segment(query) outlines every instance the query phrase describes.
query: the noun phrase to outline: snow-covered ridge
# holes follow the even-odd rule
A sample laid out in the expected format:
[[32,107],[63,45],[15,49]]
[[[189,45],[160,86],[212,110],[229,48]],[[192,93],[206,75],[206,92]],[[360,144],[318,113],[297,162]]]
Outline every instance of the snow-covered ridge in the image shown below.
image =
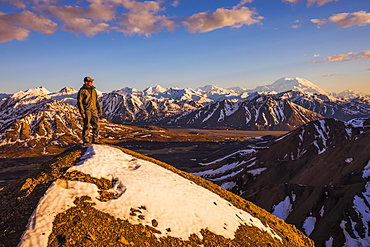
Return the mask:
[[[99,195],[97,185],[75,181],[56,181],[49,188],[35,210],[24,233],[18,246],[22,247],[29,246],[47,246],[48,237],[52,230],[52,225],[55,215],[73,206],[73,201],[76,196],[87,195],[91,197],[97,209],[122,219],[127,219],[134,224],[150,224],[154,218],[158,223],[157,230],[162,233],[155,233],[159,236],[171,236],[186,239],[194,233],[201,237],[200,230],[207,228],[211,231],[227,238],[233,238],[237,228],[244,224],[257,227],[281,242],[282,238],[269,227],[265,226],[260,220],[247,212],[237,208],[221,197],[198,185],[168,170],[148,161],[138,159],[116,148],[102,145],[93,145],[88,148],[80,163],[72,167],[68,171],[79,171],[97,178],[114,179],[116,186],[112,189],[116,192],[117,198],[106,202],[102,202],[96,199]],[[146,209],[144,219],[130,217],[130,208],[136,208],[144,205]],[[171,228],[170,233],[165,229]]]

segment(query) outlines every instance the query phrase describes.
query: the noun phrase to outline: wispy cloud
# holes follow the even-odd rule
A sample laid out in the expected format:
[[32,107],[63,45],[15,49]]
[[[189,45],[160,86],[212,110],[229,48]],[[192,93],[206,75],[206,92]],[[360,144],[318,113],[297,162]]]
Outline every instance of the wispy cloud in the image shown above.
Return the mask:
[[319,57],[321,55],[319,54],[314,54],[313,57]]
[[301,27],[301,24],[299,20],[295,20],[297,21],[294,21],[292,25],[291,24],[290,28],[295,29],[297,29]]
[[239,8],[243,6],[248,3],[252,3],[254,1],[252,0],[241,0],[239,4],[235,6],[235,8]]
[[180,3],[178,0],[176,0],[172,2],[174,3],[170,4],[174,7],[178,7]]
[[326,75],[322,75],[322,77],[330,77],[339,76],[342,74],[328,74]]
[[216,29],[222,28],[227,26],[235,28],[239,28],[244,25],[250,25],[255,24],[260,22],[264,17],[258,16],[256,11],[246,7],[240,6],[251,1],[241,1],[239,4],[231,9],[222,8],[218,8],[215,12],[211,13],[208,11],[197,13],[187,18],[182,22],[190,33],[202,33],[209,32]]
[[347,28],[345,27],[355,26],[353,25],[364,26],[370,23],[370,14],[365,11],[357,11],[359,12],[349,13],[342,13],[336,14],[332,16],[327,19],[311,19],[311,22],[317,24],[320,28],[320,26],[329,22],[334,22],[337,26]]
[[366,51],[358,52],[350,52],[342,54],[340,54],[324,58],[322,61],[313,61],[310,63],[315,63],[332,62],[336,62],[351,61],[355,60],[362,59],[370,58],[370,50],[364,50]]
[[[313,6],[311,5],[318,4],[316,5],[321,6],[329,2],[337,1],[339,0],[307,0],[307,3],[308,6]],[[284,2],[288,2],[294,4],[298,3],[299,2],[306,1],[306,0],[281,0]]]

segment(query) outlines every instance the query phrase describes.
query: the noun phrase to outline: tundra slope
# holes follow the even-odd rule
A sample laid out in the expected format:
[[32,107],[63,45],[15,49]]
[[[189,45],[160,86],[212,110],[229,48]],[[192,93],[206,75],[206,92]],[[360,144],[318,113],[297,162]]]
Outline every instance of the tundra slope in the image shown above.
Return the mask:
[[249,147],[205,164],[192,174],[204,177],[241,196],[253,202],[277,216],[296,226],[314,240],[317,246],[369,246],[370,202],[369,192],[370,184],[370,130],[370,120],[360,119],[346,123],[332,119],[324,119],[308,123],[276,140],[264,147]]

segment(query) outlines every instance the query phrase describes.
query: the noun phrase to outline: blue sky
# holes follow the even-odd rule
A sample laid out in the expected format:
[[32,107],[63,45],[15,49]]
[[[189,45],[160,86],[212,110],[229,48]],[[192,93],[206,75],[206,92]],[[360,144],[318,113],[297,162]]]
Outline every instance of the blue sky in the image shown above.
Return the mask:
[[101,91],[108,92],[125,87],[134,87],[141,90],[151,86],[191,88],[212,84],[227,88],[237,86],[251,89],[257,86],[269,84],[282,77],[301,77],[309,80],[328,92],[340,92],[348,88],[370,94],[370,0],[201,0],[156,1],[116,0],[62,1],[58,0],[0,0],[0,92],[13,93],[20,90],[42,86],[54,92],[66,86],[78,89],[82,84],[83,77],[87,75],[95,78],[95,86]]

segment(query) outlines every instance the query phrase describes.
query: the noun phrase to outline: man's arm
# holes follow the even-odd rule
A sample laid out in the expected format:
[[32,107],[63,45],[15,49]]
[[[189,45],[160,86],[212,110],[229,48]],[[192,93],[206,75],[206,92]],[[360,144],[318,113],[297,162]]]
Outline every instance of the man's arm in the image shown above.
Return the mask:
[[85,118],[86,117],[85,113],[85,109],[84,109],[82,101],[83,97],[83,90],[79,90],[77,97],[77,105],[79,110],[82,117],[83,118]]
[[102,116],[103,114],[101,104],[98,96],[96,92],[96,105],[99,115]]

